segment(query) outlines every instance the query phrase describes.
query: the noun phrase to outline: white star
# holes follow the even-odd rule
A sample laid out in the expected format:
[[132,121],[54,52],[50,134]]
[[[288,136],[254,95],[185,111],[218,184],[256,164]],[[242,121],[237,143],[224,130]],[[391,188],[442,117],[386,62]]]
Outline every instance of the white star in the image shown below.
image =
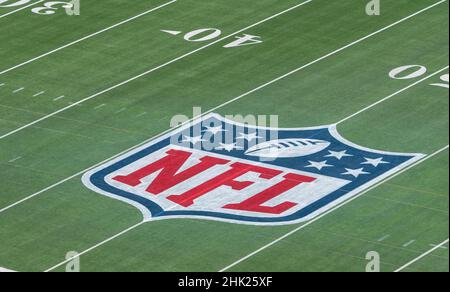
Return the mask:
[[240,133],[240,137],[236,138],[239,139],[244,139],[248,141],[249,142],[253,141],[251,140],[262,138],[256,134],[258,133],[251,133],[247,134],[243,133]]
[[347,172],[341,174],[346,175],[351,175],[355,177],[356,178],[357,178],[361,175],[366,174],[371,174],[369,173],[364,171],[364,168],[356,169],[350,169],[346,168],[346,170]]
[[328,166],[327,161],[317,162],[311,161],[307,161],[311,164],[305,167],[310,168],[317,168],[318,170],[322,170],[322,168],[327,167],[331,167],[334,165],[329,165]]
[[225,150],[229,152],[231,152],[233,150],[243,150],[243,147],[240,147],[236,145],[238,143],[226,144],[220,143],[220,146],[215,148],[217,150]]
[[389,164],[389,162],[385,161],[383,161],[383,157],[382,157],[375,159],[365,158],[363,158],[367,161],[362,163],[363,164],[369,164],[375,166],[373,167],[378,167],[379,164]]
[[347,154],[346,151],[347,150],[339,151],[329,151],[331,150],[328,151],[330,154],[324,157],[333,157],[339,160],[341,160],[343,157],[352,156],[354,155]]
[[183,142],[187,142],[193,144],[191,145],[196,145],[197,143],[207,141],[201,138],[203,137],[201,136],[192,137],[184,136],[184,140],[181,141]]
[[210,132],[211,133],[214,135],[215,135],[220,132],[225,132],[227,131],[223,129],[222,126],[212,127],[210,127],[206,126],[206,132]]

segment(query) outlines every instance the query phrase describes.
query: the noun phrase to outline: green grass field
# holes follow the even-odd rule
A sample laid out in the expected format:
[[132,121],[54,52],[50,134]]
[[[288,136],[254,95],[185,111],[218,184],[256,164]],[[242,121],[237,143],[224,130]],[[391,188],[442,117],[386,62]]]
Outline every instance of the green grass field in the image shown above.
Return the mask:
[[[368,1],[356,0],[282,0],[196,0],[91,1],[81,0],[81,15],[69,17],[60,6],[50,15],[35,14],[30,9],[44,5],[42,1],[28,8],[1,6],[15,1],[0,4],[0,268],[18,271],[64,271],[67,251],[79,252],[82,271],[365,271],[369,250],[380,253],[382,271],[449,271],[449,163],[448,159],[449,105],[448,79],[449,19],[448,0],[381,0],[381,16],[369,16],[364,12]],[[224,115],[278,115],[280,127],[295,128],[337,123],[340,134],[356,144],[386,151],[428,154],[423,160],[323,216],[307,223],[278,226],[255,226],[196,219],[176,219],[142,223],[142,214],[133,206],[93,192],[83,185],[81,177],[90,168],[169,129],[172,116],[182,114],[192,117],[193,106]],[[390,78],[389,71],[405,65],[420,65],[428,69],[423,75],[409,78]],[[202,28],[221,29],[221,37],[195,42],[183,39],[184,34]],[[263,43],[227,49],[223,47],[244,34],[260,36]],[[181,31],[178,36],[160,30]],[[416,72],[410,68],[402,77]]]

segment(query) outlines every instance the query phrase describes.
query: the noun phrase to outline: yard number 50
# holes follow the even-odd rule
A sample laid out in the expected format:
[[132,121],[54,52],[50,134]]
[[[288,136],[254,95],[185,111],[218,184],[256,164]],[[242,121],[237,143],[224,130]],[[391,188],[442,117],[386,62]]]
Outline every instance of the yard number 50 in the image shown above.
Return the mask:
[[[422,76],[427,72],[427,68],[421,65],[405,65],[407,66],[403,66],[393,69],[389,74],[389,76],[394,79],[402,80],[411,79],[417,78]],[[433,86],[436,86],[445,88],[449,89],[449,75],[448,73],[441,76],[440,79],[443,83],[435,83],[429,85]]]

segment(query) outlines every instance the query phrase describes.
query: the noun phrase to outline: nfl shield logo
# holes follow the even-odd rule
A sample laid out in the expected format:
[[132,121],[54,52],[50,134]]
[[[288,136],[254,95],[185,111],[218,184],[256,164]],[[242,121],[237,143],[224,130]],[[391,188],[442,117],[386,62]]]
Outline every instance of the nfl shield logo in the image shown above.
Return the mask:
[[251,126],[234,122],[215,114],[211,114],[173,131],[88,172],[83,177],[83,184],[96,192],[132,204],[142,212],[145,220],[171,218],[198,218],[248,224],[270,225],[299,223],[308,220],[367,189],[374,184],[422,158],[422,154],[393,153],[369,149],[353,144],[339,135],[334,125],[311,128],[279,129]]

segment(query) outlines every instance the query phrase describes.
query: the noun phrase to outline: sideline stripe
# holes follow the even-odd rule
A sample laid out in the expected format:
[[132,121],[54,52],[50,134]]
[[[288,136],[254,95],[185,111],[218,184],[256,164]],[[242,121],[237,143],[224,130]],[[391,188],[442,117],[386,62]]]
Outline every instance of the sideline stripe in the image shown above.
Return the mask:
[[312,224],[329,214],[353,201],[357,199],[368,192],[376,188],[385,182],[389,181],[416,166],[428,160],[446,150],[449,148],[449,144],[439,150],[409,166],[384,180],[367,189],[361,193],[354,197],[333,208],[312,220],[289,232],[275,240],[271,242],[257,250],[238,260],[226,267],[218,272],[224,272],[230,269],[274,245],[290,236]]
[[396,272],[400,272],[407,268],[418,261],[430,254],[434,252],[436,250],[442,247],[449,242],[449,239],[446,240],[438,245],[414,259],[403,266],[396,270],[394,271]]
[[208,44],[183,55],[161,65],[153,68],[145,72],[128,79],[108,88],[94,94],[78,101],[66,107],[60,109],[52,113],[42,117],[34,121],[16,129],[5,134],[0,136],[0,140],[12,135],[38,123],[83,103],[103,94],[113,90],[158,70],[187,57],[207,48],[215,44],[238,34],[275,18],[313,1],[314,0],[308,0],[271,16],[260,21],[235,32],[219,39]]
[[38,1],[33,3],[22,7],[15,10],[14,10],[2,15],[0,15],[0,19],[13,14],[20,11],[33,6],[40,3],[44,2],[46,0],[40,0]]
[[[146,15],[152,12],[174,3],[179,0],[173,0],[157,7],[151,9],[135,16],[127,19],[123,21],[111,26],[89,35],[67,44],[63,46],[43,54],[37,57],[31,59],[27,61],[0,72],[0,76],[1,75],[16,69],[28,64],[45,57],[59,51],[78,43],[110,30],[129,22]],[[42,2],[44,1],[39,1]]]
[[[103,161],[79,172],[56,183],[33,194],[18,201],[10,205],[0,209],[0,214],[16,206],[37,196],[74,178],[108,161],[112,160],[129,151],[137,148],[173,130],[173,128],[164,131],[157,135],[146,140],[141,143],[123,151],[114,156]],[[192,118],[192,119],[178,126],[181,127],[202,116],[203,115],[210,113],[230,103],[247,95],[265,87],[275,82],[271,81],[265,84],[265,86],[261,86],[248,92],[244,94],[239,97],[227,102],[212,109],[201,115]],[[444,0],[437,3],[442,3],[448,0]],[[420,83],[415,82],[415,86]],[[280,77],[274,80],[280,80]],[[411,85],[406,87],[411,88]],[[420,11],[426,11],[425,9]],[[418,15],[416,13],[412,15]],[[379,30],[384,31],[385,29]],[[288,76],[287,74],[283,76]],[[433,7],[437,4],[434,4]],[[310,63],[314,64],[315,62]]]

